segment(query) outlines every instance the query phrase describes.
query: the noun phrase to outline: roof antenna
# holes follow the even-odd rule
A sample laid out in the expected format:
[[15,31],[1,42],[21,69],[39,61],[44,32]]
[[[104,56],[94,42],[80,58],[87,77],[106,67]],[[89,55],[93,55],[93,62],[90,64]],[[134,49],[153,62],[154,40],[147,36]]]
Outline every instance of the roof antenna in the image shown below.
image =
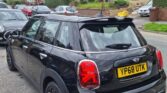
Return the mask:
[[102,4],[101,2],[101,8],[100,13],[99,11],[96,15],[96,17],[104,17],[103,13],[104,7],[104,0],[101,0]]

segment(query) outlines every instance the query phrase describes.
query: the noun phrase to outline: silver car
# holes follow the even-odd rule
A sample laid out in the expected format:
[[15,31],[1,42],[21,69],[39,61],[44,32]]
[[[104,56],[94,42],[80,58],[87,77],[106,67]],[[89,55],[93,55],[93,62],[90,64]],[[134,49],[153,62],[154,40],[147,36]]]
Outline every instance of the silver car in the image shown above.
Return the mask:
[[59,6],[54,9],[55,13],[60,14],[70,14],[71,15],[79,13],[78,12],[75,7],[72,6],[62,5],[60,6]]
[[150,1],[145,5],[138,9],[138,13],[141,17],[145,16],[149,16],[150,14],[150,10],[153,6],[153,1],[152,0]]

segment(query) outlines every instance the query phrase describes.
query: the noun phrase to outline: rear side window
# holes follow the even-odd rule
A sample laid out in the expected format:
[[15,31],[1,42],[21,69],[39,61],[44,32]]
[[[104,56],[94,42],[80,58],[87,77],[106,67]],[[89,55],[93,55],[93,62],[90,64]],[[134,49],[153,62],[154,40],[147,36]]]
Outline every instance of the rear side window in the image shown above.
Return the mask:
[[37,35],[37,40],[42,41],[46,43],[50,43],[49,44],[53,43],[54,38],[57,31],[60,23],[56,21],[45,21],[43,25],[41,26],[39,31]]
[[74,48],[74,38],[75,30],[77,30],[73,28],[75,28],[73,24],[74,23],[66,22],[62,22],[58,36],[56,40],[56,45],[63,48],[72,49]]
[[135,48],[141,46],[139,41],[134,31],[134,27],[130,25],[124,24],[99,24],[93,23],[95,24],[85,24],[81,26],[80,31],[83,44],[83,46],[84,50],[91,51],[100,51],[117,50],[124,49]]
[[64,8],[63,7],[59,7],[58,10],[59,11],[64,11]]

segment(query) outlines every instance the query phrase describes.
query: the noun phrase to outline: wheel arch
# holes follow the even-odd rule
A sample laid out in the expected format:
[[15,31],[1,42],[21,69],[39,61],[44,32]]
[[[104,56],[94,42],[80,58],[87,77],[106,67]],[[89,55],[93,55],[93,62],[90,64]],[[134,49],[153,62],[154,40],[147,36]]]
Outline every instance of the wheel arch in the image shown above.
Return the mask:
[[54,81],[59,87],[63,92],[64,93],[69,93],[68,89],[67,88],[65,83],[59,74],[55,71],[49,68],[48,67],[45,71],[45,73],[41,76],[42,78],[41,77],[41,82],[40,87],[41,93],[44,93],[44,91],[46,87],[49,82]]

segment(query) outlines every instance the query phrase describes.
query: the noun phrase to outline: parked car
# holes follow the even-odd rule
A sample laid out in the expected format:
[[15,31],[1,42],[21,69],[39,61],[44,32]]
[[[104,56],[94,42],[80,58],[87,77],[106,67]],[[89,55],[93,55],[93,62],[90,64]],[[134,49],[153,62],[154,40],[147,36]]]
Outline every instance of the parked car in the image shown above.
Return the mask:
[[38,14],[50,14],[52,12],[51,9],[50,10],[47,6],[43,5],[36,5],[38,6],[34,6],[32,9],[32,13],[33,15]]
[[24,4],[16,4],[14,7],[14,9],[18,9],[21,10],[25,8],[27,6]]
[[30,16],[32,16],[32,7],[34,6],[27,6],[23,8],[22,11],[25,15]]
[[19,10],[11,9],[0,9],[0,44],[6,44],[6,37],[2,37],[8,35],[7,33],[13,31],[17,29],[20,29],[21,30],[28,20],[24,14]]
[[152,0],[150,1],[145,5],[138,9],[138,13],[141,17],[144,16],[149,16],[150,14],[150,10],[153,6],[153,1]]
[[107,17],[93,18],[85,17],[69,16],[50,14],[40,14],[35,16],[31,18],[22,31],[14,31],[19,34],[10,35],[12,36],[9,39],[9,43],[7,47],[7,60],[9,68],[12,71],[17,69],[23,73],[38,89],[42,93],[123,93],[165,93],[166,89],[166,76],[164,72],[163,65],[163,59],[160,50],[148,44],[141,34],[139,32],[133,23],[131,18],[119,19]]
[[0,2],[0,8],[9,8],[7,4],[3,2]]
[[78,12],[75,7],[68,6],[64,5],[60,5],[62,6],[59,6],[54,9],[55,11],[55,13],[60,14],[68,14],[71,15],[79,13]]

